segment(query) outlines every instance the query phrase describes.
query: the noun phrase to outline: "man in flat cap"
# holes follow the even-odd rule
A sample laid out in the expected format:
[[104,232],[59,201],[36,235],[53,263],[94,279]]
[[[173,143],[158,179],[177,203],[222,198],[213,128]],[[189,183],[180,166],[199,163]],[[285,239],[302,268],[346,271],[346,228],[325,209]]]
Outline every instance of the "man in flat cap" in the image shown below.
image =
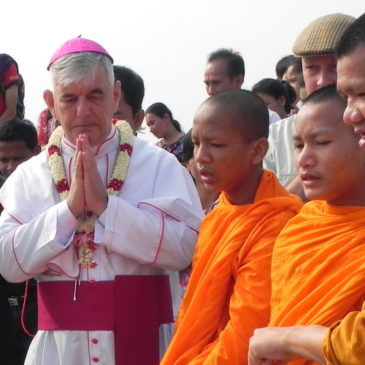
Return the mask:
[[[336,70],[335,47],[342,34],[355,19],[354,17],[347,15],[337,13],[324,16],[317,19],[311,23],[300,33],[295,42],[293,48],[294,55],[302,59],[303,76],[307,92],[309,94],[316,90],[331,84],[335,84],[337,77]],[[270,146],[264,161],[264,167],[275,172],[282,184],[291,192],[305,199],[301,181],[298,177],[294,162],[294,152],[293,135],[295,119],[295,114],[270,126],[269,144]]]
[[0,201],[5,210],[0,219],[0,272],[8,281],[20,282],[34,276],[38,282],[39,329],[29,349],[25,365],[133,364],[158,364],[163,339],[167,340],[173,318],[172,304],[177,304],[181,296],[177,272],[190,264],[202,213],[198,196],[191,178],[172,155],[135,137],[128,123],[122,120],[112,124],[113,114],[117,109],[121,91],[119,80],[115,82],[111,56],[97,42],[77,37],[65,43],[54,54],[49,65],[53,90],[43,93],[49,109],[61,125],[51,136],[46,150],[19,166],[4,184],[0,194]]
[[[250,341],[250,356],[249,365],[274,364],[284,364],[300,356],[316,363],[331,365],[363,365],[365,357],[364,333],[365,329],[365,306],[362,299],[356,305],[362,305],[362,311],[353,309],[340,320],[333,323],[330,327],[315,325],[308,326],[270,327],[258,329]],[[344,122],[353,128],[360,137],[355,143],[359,143],[360,148],[365,149],[365,103],[364,99],[365,81],[365,13],[351,24],[340,39],[336,47],[337,65],[337,88],[339,92],[348,101],[343,117]],[[343,295],[338,305],[349,303],[350,295]],[[347,291],[348,287],[348,280],[342,280],[338,283]],[[358,261],[361,265],[362,258],[360,254],[352,262]],[[342,265],[337,271],[343,273],[346,271]],[[308,360],[305,364],[313,364]],[[342,259],[346,256],[342,253]],[[334,216],[332,210],[330,215]],[[364,280],[360,277],[358,281]]]

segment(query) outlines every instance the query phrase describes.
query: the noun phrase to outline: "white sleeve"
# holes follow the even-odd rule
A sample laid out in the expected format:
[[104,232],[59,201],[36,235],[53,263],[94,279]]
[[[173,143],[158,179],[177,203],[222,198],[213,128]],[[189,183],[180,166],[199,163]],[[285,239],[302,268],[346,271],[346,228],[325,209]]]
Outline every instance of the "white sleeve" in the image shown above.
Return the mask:
[[[136,207],[118,197],[110,197],[107,209],[104,213],[103,224],[97,223],[95,229],[95,242],[103,244],[109,249],[142,264],[146,264],[169,270],[182,270],[190,264],[193,254],[198,231],[198,227],[195,223],[191,225],[179,218],[170,214],[171,210],[166,207],[170,205],[179,210],[188,212],[187,204],[178,198],[171,202],[159,200],[142,202]],[[201,219],[196,213],[196,222]]]
[[264,168],[273,172],[276,174],[278,173],[277,168],[275,161],[275,151],[276,143],[275,139],[273,135],[275,134],[276,125],[270,125],[269,132],[269,137],[268,139],[269,143],[269,147],[263,161],[263,166]]
[[34,217],[29,216],[29,220],[21,221],[4,210],[0,218],[0,271],[6,280],[13,282],[20,282],[26,280],[43,272],[48,269],[47,263],[53,258],[57,256],[65,250],[69,244],[75,231],[77,222],[69,210],[66,202],[62,202],[53,206],[43,213]]
[[158,152],[157,158],[153,158],[154,150],[147,150],[145,154],[149,158],[146,160],[140,159],[139,163],[130,167],[126,183],[118,197],[113,196],[109,197],[107,209],[95,224],[95,242],[103,245],[112,251],[143,264],[149,265],[168,270],[181,270],[190,264],[193,254],[201,220],[204,216],[197,191],[192,179],[185,168],[180,165],[174,156],[164,151]]

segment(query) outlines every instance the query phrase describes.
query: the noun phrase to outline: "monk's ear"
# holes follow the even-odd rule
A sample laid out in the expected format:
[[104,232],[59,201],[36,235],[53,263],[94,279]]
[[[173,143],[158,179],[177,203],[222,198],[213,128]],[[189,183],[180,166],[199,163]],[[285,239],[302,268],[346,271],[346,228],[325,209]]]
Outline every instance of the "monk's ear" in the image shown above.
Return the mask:
[[268,143],[268,139],[263,137],[252,142],[251,157],[251,162],[254,166],[255,165],[261,164],[268,150],[269,145]]

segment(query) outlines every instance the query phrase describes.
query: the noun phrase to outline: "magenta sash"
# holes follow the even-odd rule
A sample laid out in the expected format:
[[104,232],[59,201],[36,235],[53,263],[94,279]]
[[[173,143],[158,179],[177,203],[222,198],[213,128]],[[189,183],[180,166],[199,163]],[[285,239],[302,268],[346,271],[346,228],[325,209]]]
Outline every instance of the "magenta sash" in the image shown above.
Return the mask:
[[115,347],[116,365],[157,365],[159,361],[159,328],[162,323],[173,323],[173,316],[171,302],[171,294],[168,276],[116,276],[115,281],[91,282],[81,282],[76,288],[76,300],[74,300],[74,281],[65,281],[43,282],[38,283],[38,330],[79,330],[83,331],[104,330],[111,330],[115,332]]

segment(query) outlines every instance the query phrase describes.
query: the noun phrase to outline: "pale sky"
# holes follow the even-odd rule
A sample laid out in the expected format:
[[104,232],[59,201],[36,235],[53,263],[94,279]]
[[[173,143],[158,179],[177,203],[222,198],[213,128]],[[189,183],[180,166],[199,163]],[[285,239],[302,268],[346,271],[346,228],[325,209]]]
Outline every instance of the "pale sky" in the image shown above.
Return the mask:
[[[243,87],[249,89],[263,77],[275,77],[275,65],[280,58],[290,53],[298,33],[313,20],[324,15],[339,12],[359,17],[365,10],[364,0],[349,0],[338,2],[331,0],[310,0],[306,1],[288,0],[267,1],[259,0],[187,0],[183,1],[169,0],[133,1],[117,0],[89,1],[81,0],[32,0],[18,0],[2,4],[2,20],[1,53],[7,53],[17,60],[20,71],[25,81],[26,93],[25,102],[27,118],[36,123],[39,113],[44,109],[43,90],[50,86],[46,66],[53,52],[64,42],[79,35],[96,41],[105,47],[114,59],[115,63],[132,68],[144,79],[146,91],[143,107],[147,108],[151,104],[158,101],[166,104],[186,132],[191,126],[195,111],[206,98],[203,75],[207,54],[219,48],[231,48],[241,53],[246,63],[246,75]],[[145,138],[150,138],[146,132]]]

